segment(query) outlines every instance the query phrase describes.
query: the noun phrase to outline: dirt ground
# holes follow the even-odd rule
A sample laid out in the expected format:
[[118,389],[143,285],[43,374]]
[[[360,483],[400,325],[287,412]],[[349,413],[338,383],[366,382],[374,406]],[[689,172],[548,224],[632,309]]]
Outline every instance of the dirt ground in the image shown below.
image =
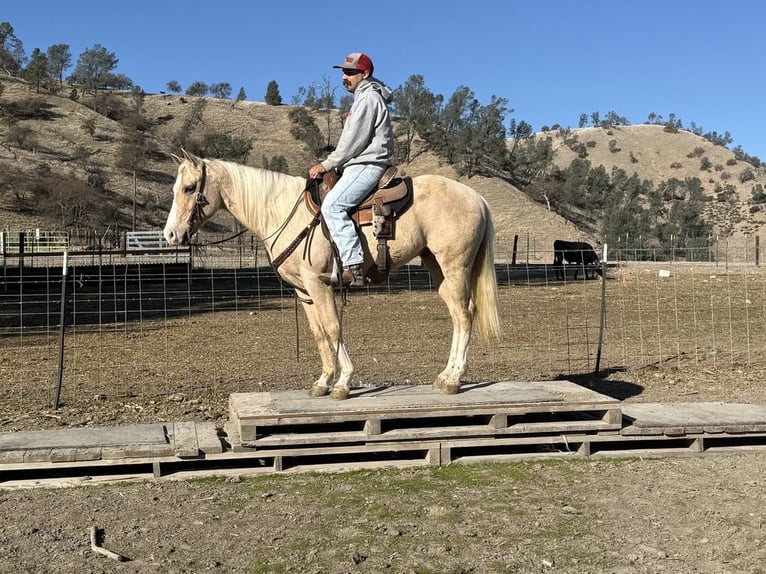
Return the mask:
[[[378,572],[451,574],[474,573],[762,573],[766,564],[764,455],[479,464],[399,470],[359,471],[341,474],[268,475],[256,478],[137,483],[57,489],[0,492],[0,573],[186,573],[209,572],[256,573],[329,573]],[[90,550],[89,528],[98,526],[98,543],[128,560],[119,563]]]
[[[445,573],[757,573],[766,572],[765,454],[710,455],[687,457],[541,461],[359,471],[335,474],[287,474],[195,480],[139,482],[60,489],[0,490],[0,572],[187,573],[206,572],[259,573],[343,573],[350,572]],[[50,407],[47,392],[32,376],[24,383],[17,381],[0,411],[0,431],[139,422],[210,420],[226,424],[228,393],[249,389],[244,368],[233,356],[217,363],[214,386],[198,386],[202,371],[188,370],[152,394],[143,387],[104,393],[67,381],[67,403],[55,412]],[[568,379],[623,401],[660,402],[708,401],[766,403],[766,371],[754,352],[746,361],[715,361],[712,354],[693,361],[686,351],[665,362],[648,361],[605,371],[602,377],[568,372]],[[396,344],[417,347],[418,359],[385,366],[386,377],[421,385],[442,368],[444,337],[422,337],[415,341]],[[524,348],[505,341],[502,354],[477,343],[472,354],[471,380],[483,380],[494,373],[501,380],[518,375]],[[306,388],[316,374],[316,360],[310,357],[285,369],[285,361],[260,361],[257,365],[261,389]],[[192,343],[227,316],[196,316],[180,328]],[[253,345],[290,348],[294,331],[274,329]],[[98,527],[99,543],[128,559],[119,563],[90,550],[89,528]],[[364,304],[356,303],[347,320],[370,323]],[[277,325],[283,311],[259,311],[261,325]],[[168,344],[150,341],[161,333],[148,328],[140,333],[147,348]],[[413,295],[405,312],[415,307],[429,317],[429,308]],[[361,379],[382,377],[372,366],[362,366]],[[367,343],[365,334],[350,329],[357,348]],[[513,348],[514,364],[503,362],[508,348]],[[434,313],[432,320],[443,326],[444,316]],[[111,377],[122,378],[119,369],[110,368]],[[15,359],[6,354],[5,366]]]

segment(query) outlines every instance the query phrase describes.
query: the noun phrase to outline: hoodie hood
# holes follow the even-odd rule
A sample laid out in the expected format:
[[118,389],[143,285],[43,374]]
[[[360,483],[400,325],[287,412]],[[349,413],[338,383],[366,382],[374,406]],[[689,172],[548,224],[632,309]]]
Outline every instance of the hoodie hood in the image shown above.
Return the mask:
[[[369,87],[377,91],[381,96],[386,104],[392,103],[393,97],[393,93],[383,82],[376,78],[371,76],[364,81],[369,84]],[[364,87],[364,82],[359,85],[360,88]]]

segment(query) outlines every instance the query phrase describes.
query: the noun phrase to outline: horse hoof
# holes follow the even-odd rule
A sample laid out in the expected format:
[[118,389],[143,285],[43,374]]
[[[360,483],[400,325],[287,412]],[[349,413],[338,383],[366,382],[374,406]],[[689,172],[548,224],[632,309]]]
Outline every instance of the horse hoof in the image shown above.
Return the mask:
[[437,379],[433,382],[432,387],[433,388],[438,391],[443,391],[444,387],[446,383],[444,379],[441,377],[437,377]]
[[342,387],[333,387],[331,394],[331,398],[337,400],[343,400],[349,398],[349,389]]
[[323,385],[318,385],[314,384],[310,389],[308,394],[312,397],[321,397],[326,395],[330,392],[328,387]]
[[458,394],[461,386],[460,382],[444,382],[440,388],[442,393],[448,395],[453,395]]

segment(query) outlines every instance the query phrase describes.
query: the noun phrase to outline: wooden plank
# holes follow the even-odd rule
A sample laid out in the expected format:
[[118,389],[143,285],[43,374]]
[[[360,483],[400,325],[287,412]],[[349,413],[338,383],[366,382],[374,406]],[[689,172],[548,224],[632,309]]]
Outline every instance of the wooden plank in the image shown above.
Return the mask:
[[112,427],[90,427],[6,433],[0,433],[0,451],[64,448],[84,448],[127,445],[134,444],[167,444],[164,424],[143,424],[141,425],[123,425]]
[[130,458],[142,458],[171,456],[175,453],[171,444],[146,444],[144,445],[131,445],[103,447],[101,450],[102,459],[110,460]]
[[766,432],[766,405],[700,402],[702,403],[629,403],[622,406],[623,414],[633,420],[630,428],[624,430],[626,434],[683,434],[693,432],[724,432],[728,429],[738,432]]
[[67,462],[100,460],[101,456],[101,448],[56,448],[51,450],[50,457],[50,461],[56,463]]
[[172,425],[173,432],[172,436],[174,452],[178,457],[182,458],[197,457],[200,453],[197,439],[196,426],[194,422],[177,422]]
[[222,453],[224,449],[222,441],[218,433],[218,430],[214,422],[203,422],[195,424],[199,450],[205,454]]

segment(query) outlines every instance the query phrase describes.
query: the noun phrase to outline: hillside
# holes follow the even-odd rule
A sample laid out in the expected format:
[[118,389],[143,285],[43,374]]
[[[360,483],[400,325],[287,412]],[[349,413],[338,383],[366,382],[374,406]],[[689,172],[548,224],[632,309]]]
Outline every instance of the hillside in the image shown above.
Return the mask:
[[[18,124],[29,128],[31,135],[25,145],[14,145],[7,123],[0,125],[0,170],[30,173],[45,170],[64,180],[76,177],[86,180],[96,171],[104,178],[101,205],[113,211],[121,229],[129,229],[133,224],[133,200],[136,196],[135,229],[161,229],[171,201],[170,191],[176,168],[168,153],[178,153],[171,142],[195,108],[198,98],[174,95],[146,95],[143,108],[150,125],[147,133],[158,149],[134,185],[132,174],[116,168],[118,151],[127,134],[123,126],[62,95],[35,95],[26,84],[11,78],[0,78],[4,88],[0,102],[38,98],[45,101],[46,117],[20,120]],[[757,171],[756,180],[740,184],[740,175],[749,165],[735,160],[733,152],[687,132],[666,133],[661,126],[643,125],[608,129],[588,128],[574,131],[587,148],[587,159],[594,165],[603,164],[609,172],[615,166],[655,182],[672,177],[699,177],[712,198],[715,183],[734,185],[737,190],[737,204],[710,201],[710,217],[723,233],[737,235],[757,233],[766,220],[762,212],[750,214],[748,202],[753,184],[760,182],[766,185],[764,170]],[[554,238],[596,240],[559,216],[546,210],[507,182],[494,178],[474,177],[463,181],[485,195],[493,211],[498,232],[500,258],[508,259],[516,235],[521,257],[548,259]],[[289,106],[270,106],[260,103],[207,98],[198,128],[250,139],[254,144],[248,163],[261,167],[265,158],[285,156],[290,174],[303,174],[314,158],[290,135]],[[0,229],[15,230],[26,228],[60,229],[60,223],[14,207],[13,194],[27,191],[0,187]],[[424,153],[399,171],[408,175],[438,173],[460,180],[450,166],[444,165],[435,157]],[[557,163],[564,167],[576,156],[553,131],[546,134],[556,137]],[[218,216],[212,231],[223,232],[236,226],[229,216]],[[700,171],[700,157],[686,157],[700,147],[712,165],[709,171]],[[331,139],[338,138],[339,122],[331,120]],[[325,116],[315,116],[320,129],[328,129]],[[85,129],[87,121],[95,128]],[[129,95],[122,96],[129,104]]]
[[[684,180],[688,178],[699,178],[710,201],[705,212],[705,218],[714,225],[717,233],[723,237],[737,238],[758,233],[766,221],[766,211],[762,210],[750,213],[752,188],[759,183],[766,188],[766,169],[757,169],[743,161],[738,161],[732,151],[687,131],[667,132],[662,125],[638,125],[607,128],[584,128],[572,131],[578,142],[585,144],[587,159],[594,166],[603,165],[609,173],[613,167],[624,170],[629,175],[635,173],[642,179],[647,179],[655,183],[673,178]],[[556,133],[554,137],[555,163],[563,169],[578,155],[564,144],[563,138]],[[735,192],[732,198],[720,202],[716,196],[716,189],[731,186]],[[741,182],[747,169],[753,173],[754,179]],[[701,168],[704,160],[711,167]]]

